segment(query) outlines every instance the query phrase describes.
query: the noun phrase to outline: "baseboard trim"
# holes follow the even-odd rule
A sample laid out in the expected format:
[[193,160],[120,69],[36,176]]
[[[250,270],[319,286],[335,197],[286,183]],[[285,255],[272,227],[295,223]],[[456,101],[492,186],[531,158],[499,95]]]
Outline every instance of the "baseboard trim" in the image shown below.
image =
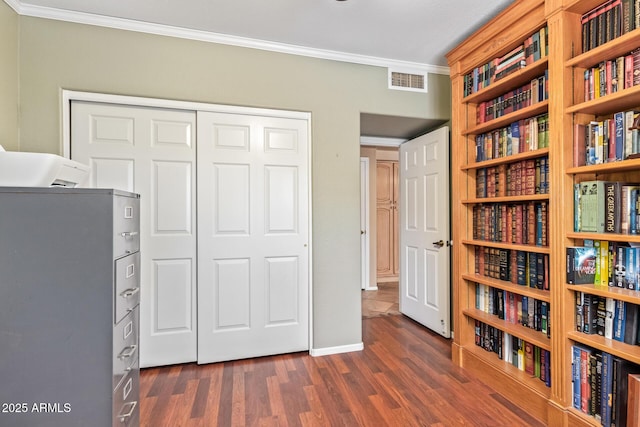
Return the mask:
[[360,343],[356,344],[342,346],[328,347],[316,349],[311,349],[309,353],[312,357],[326,356],[328,355],[359,351],[361,351],[364,349],[364,345],[361,341]]

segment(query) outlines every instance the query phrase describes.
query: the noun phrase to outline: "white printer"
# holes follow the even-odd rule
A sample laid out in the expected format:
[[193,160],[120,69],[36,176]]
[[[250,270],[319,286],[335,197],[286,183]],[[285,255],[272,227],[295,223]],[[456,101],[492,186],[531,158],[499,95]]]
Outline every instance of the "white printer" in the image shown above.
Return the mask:
[[7,152],[0,144],[0,187],[75,187],[82,186],[87,179],[90,170],[88,166],[57,155],[45,153],[15,152]]

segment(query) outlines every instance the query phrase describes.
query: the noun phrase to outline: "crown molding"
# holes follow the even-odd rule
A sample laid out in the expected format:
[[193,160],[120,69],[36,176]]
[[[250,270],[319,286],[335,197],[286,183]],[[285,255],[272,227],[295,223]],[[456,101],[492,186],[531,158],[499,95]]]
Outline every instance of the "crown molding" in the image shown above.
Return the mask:
[[449,75],[449,67],[426,64],[353,54],[343,52],[305,47],[217,33],[183,28],[112,17],[31,5],[22,3],[18,0],[3,0],[20,15],[41,18],[91,25],[185,39],[275,52],[308,57],[380,67],[410,69],[428,73]]

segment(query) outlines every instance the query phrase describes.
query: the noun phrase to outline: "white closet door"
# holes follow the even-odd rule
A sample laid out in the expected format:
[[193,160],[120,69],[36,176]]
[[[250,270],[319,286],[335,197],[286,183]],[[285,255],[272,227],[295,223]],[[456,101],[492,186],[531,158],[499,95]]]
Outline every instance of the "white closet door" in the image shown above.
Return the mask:
[[308,120],[200,112],[198,116],[198,326],[198,362],[203,363],[309,350],[309,265]]
[[195,361],[197,352],[196,294],[195,290],[196,270],[195,156],[195,112],[83,102],[73,102],[71,110],[71,155],[73,159],[91,166],[91,186],[116,188],[141,194],[141,266],[140,365],[144,367]]

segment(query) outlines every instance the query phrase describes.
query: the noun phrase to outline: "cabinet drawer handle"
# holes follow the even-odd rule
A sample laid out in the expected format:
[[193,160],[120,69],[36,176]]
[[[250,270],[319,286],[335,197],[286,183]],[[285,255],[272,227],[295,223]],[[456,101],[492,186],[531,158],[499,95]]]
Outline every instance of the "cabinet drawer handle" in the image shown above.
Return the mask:
[[118,359],[122,360],[127,359],[133,356],[137,350],[137,346],[136,345],[132,345],[123,349],[118,356]]
[[[134,402],[129,402],[122,406],[121,412],[118,416],[119,419],[121,423],[125,423],[126,419],[132,416],[136,407],[137,403],[137,401],[132,401]],[[128,409],[126,413],[122,412],[128,407]]]
[[131,232],[122,232],[121,235],[123,237],[126,239],[127,238],[135,236],[139,234],[137,231],[133,231]]
[[140,290],[141,289],[137,287],[135,288],[131,288],[127,289],[120,293],[120,296],[124,298],[129,298],[133,296],[139,292]]

